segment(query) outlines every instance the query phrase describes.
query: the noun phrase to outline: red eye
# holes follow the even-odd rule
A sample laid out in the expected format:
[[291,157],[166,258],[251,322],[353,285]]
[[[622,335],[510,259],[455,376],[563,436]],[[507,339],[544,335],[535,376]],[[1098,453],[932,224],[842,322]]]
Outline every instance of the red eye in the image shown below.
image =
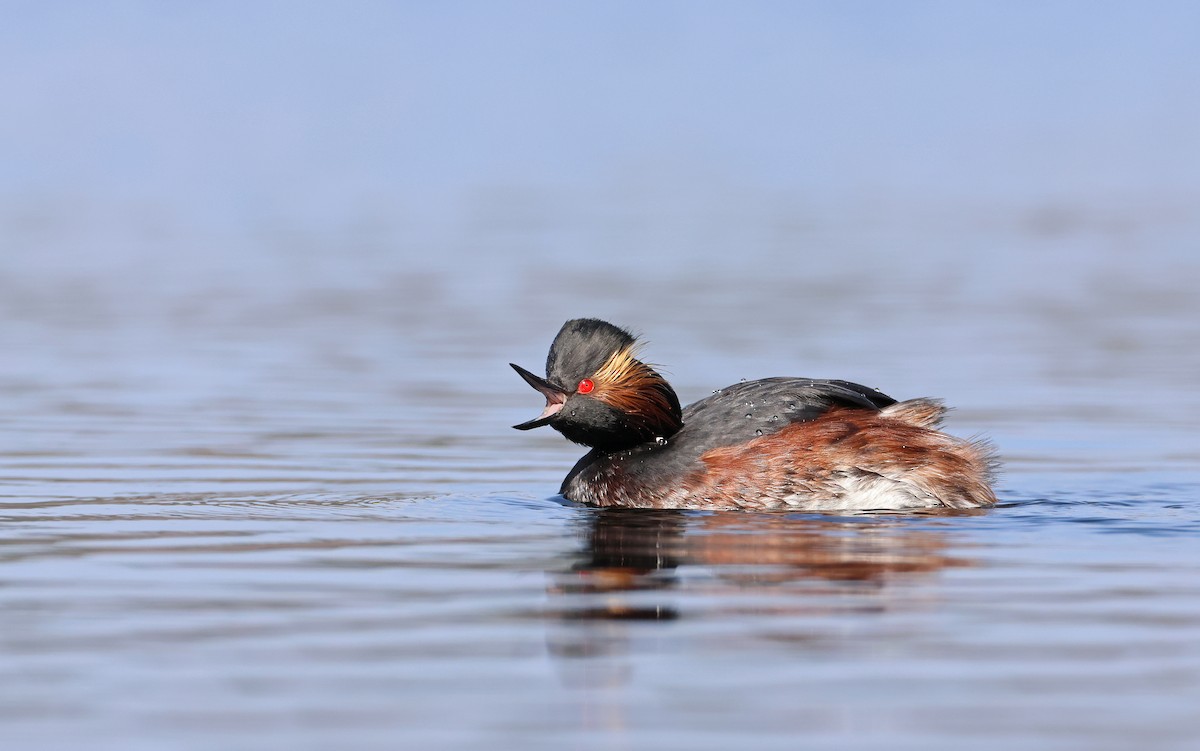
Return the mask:
[[587,394],[593,391],[595,387],[594,381],[585,378],[579,382],[577,389],[578,393]]

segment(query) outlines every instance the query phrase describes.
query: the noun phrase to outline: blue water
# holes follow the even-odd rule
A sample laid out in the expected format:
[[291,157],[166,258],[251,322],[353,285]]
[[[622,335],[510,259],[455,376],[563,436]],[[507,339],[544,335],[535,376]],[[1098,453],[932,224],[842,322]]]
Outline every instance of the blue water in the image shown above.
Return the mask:
[[[0,203],[0,745],[6,749],[636,749],[647,748],[1192,749],[1200,745],[1200,296],[1197,121],[1192,5],[1161,3],[1154,14],[1095,4],[971,11],[936,3],[822,9],[796,4],[739,9],[613,6],[612,17],[519,5],[444,11],[364,5],[354,13],[290,4],[168,10],[133,2],[110,14],[81,6],[23,6],[0,33],[0,76],[9,97]],[[849,378],[902,398],[944,397],[952,433],[989,436],[1004,461],[997,508],[973,513],[856,516],[606,512],[569,505],[553,493],[581,451],[550,431],[512,431],[542,406],[507,363],[538,370],[563,319],[599,315],[640,332],[685,403],[738,380],[780,375]]]
[[[1058,285],[1023,278],[1048,241],[1016,233],[1006,240],[1010,275],[986,256],[950,259],[965,281],[935,290],[920,270],[843,279],[818,259],[803,278],[756,281],[697,268],[648,280],[631,256],[611,258],[610,278],[623,295],[598,293],[588,268],[525,268],[409,281],[406,256],[340,259],[361,275],[348,283],[311,272],[281,282],[276,269],[131,293],[123,276],[92,272],[88,294],[68,295],[72,272],[14,264],[24,297],[7,294],[0,451],[0,733],[13,747],[208,748],[297,747],[727,748],[731,745],[928,748],[1192,748],[1200,734],[1195,705],[1200,693],[1200,483],[1197,478],[1195,365],[1195,266],[1163,254],[1178,270],[1151,284],[1133,265],[1119,294],[1079,292],[1068,306]],[[536,368],[564,316],[603,314],[646,333],[648,358],[665,366],[686,401],[742,378],[786,374],[853,377],[901,397],[936,394],[956,405],[951,430],[991,436],[1005,460],[998,509],[968,514],[891,516],[616,513],[573,507],[552,495],[580,451],[552,433],[519,433],[508,427],[541,409],[536,396],[506,366],[511,359]],[[862,242],[862,267],[875,269],[891,257]],[[767,252],[738,260],[754,270],[780,261]],[[1121,270],[1107,260],[1086,270],[1098,277]]]

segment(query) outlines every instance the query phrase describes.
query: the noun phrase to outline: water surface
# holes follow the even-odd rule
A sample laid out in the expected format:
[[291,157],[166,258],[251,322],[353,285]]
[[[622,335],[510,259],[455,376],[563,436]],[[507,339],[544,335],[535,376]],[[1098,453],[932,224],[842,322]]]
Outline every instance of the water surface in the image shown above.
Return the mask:
[[[735,257],[680,248],[648,259],[636,247],[604,256],[507,255],[464,273],[456,258],[430,258],[399,248],[328,255],[269,245],[212,250],[107,269],[81,252],[72,263],[30,251],[6,256],[0,287],[6,354],[0,366],[0,734],[8,748],[673,748],[788,747],[1192,749],[1200,738],[1200,524],[1197,267],[1185,242],[1190,226],[1148,220],[1122,235],[1141,255],[1104,253],[1106,230],[1084,224],[1050,236],[1018,223],[978,231],[953,225],[877,228],[850,223],[806,230],[795,244],[751,243]],[[646,333],[648,359],[663,364],[685,402],[739,379],[785,374],[856,379],[899,397],[945,396],[955,433],[990,435],[1005,460],[998,508],[977,513],[855,516],[612,512],[576,507],[553,495],[580,450],[550,432],[518,433],[508,427],[539,411],[538,398],[506,366],[511,360],[537,370],[562,319],[598,314]],[[920,245],[923,253],[897,262],[896,250]]]

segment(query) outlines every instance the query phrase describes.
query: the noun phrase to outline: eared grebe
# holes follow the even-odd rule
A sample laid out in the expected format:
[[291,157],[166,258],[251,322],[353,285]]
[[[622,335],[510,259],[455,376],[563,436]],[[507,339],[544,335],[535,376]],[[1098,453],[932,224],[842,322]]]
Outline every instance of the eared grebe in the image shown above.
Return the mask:
[[958,439],[937,429],[947,408],[933,398],[898,401],[876,390],[846,381],[779,377],[738,383],[682,409],[674,390],[658,372],[635,357],[636,338],[626,330],[598,319],[577,319],[566,322],[550,347],[544,379],[514,364],[513,368],[547,399],[540,417],[513,427],[524,430],[548,424],[570,440],[592,448],[566,476],[559,491],[569,500],[605,507],[783,510],[893,510],[937,507],[968,508],[994,505],[996,499],[989,483],[996,458],[987,442]]

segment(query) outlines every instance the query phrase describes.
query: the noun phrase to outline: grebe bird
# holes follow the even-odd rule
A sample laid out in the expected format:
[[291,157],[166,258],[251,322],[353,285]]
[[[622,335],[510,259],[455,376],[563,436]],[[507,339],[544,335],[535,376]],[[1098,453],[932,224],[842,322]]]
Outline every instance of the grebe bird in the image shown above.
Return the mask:
[[636,358],[637,339],[628,331],[598,319],[567,320],[550,347],[544,379],[512,363],[512,367],[547,400],[541,416],[513,427],[522,431],[548,424],[572,441],[592,448],[566,476],[559,491],[569,500],[604,507],[777,510],[896,510],[939,507],[964,508],[991,506],[997,501],[989,483],[997,460],[988,442],[963,440],[938,430],[946,409],[939,400],[922,398],[900,402],[876,390],[846,381],[780,377],[737,383],[682,409],[674,390],[654,368]]

